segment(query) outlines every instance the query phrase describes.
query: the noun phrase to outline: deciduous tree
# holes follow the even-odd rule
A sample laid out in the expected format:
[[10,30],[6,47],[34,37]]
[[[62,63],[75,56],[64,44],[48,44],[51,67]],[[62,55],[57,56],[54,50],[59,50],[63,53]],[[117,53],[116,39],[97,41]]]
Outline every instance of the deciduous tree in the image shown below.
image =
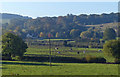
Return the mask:
[[108,28],[104,31],[103,36],[104,41],[105,40],[109,40],[116,39],[116,33],[114,29],[112,28]]
[[11,57],[10,58],[13,56],[17,56],[22,57],[24,53],[25,53],[27,48],[28,48],[26,43],[18,36],[9,32],[7,33],[5,33],[2,38],[2,54],[7,57]]
[[114,56],[112,57],[120,59],[120,40],[111,40],[107,41],[104,45],[103,48],[104,53],[109,56]]

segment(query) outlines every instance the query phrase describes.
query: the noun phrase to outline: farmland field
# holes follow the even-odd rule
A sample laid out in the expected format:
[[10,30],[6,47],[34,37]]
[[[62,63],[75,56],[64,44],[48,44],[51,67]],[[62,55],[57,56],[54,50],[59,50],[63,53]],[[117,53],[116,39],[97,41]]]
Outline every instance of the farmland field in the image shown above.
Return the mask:
[[50,67],[48,62],[31,62],[15,61],[3,61],[3,65],[2,67],[3,69],[2,74],[5,75],[17,75],[15,74],[24,75],[118,75],[118,65],[116,64],[96,64],[94,63],[90,64],[86,63],[88,64],[84,63],[52,63],[52,66]]
[[33,2],[22,2],[20,3],[14,2],[9,3],[10,7],[8,7],[8,3],[4,2],[2,4],[6,7],[1,9],[5,10],[0,14],[1,18],[0,19],[0,31],[1,29],[0,38],[0,72],[3,76],[1,77],[37,77],[90,77],[88,76],[95,77],[120,77],[119,65],[120,63],[120,26],[120,16],[117,8],[119,4],[116,2],[81,2],[77,1],[73,2],[53,2],[49,1],[45,2]]
[[[52,66],[50,68],[49,63],[50,62],[44,62],[46,61],[41,62],[33,61],[7,61],[3,60],[2,63],[3,63],[1,69],[2,67],[2,74],[5,75],[17,75],[15,74],[20,75],[118,75],[118,64],[109,64],[103,63],[105,64],[95,63],[58,63],[52,62]],[[58,47],[61,49],[57,49],[62,53],[58,54],[57,51],[54,51],[54,46],[52,49],[52,52],[53,50],[52,55],[53,57],[57,56],[66,57],[72,57],[77,58],[84,57],[84,56],[89,54],[90,55],[99,57],[103,57],[105,55],[101,52],[96,51],[99,49],[86,49],[87,52],[85,53],[81,52],[85,49],[83,48],[71,48],[73,49],[72,53],[69,49],[69,47],[60,47],[62,48]],[[28,48],[26,54],[25,52],[25,56],[35,55],[36,56],[45,56],[43,57],[47,56],[48,58],[49,54],[49,50],[48,47],[37,47],[37,45],[35,49],[35,47],[31,48],[33,47]],[[107,56],[107,61],[109,62],[113,62],[114,59],[109,57],[109,59]],[[80,51],[80,54],[75,53],[78,51]]]
[[[100,52],[97,51],[99,50],[103,50],[102,49],[94,48],[83,48],[69,47],[57,47],[60,49],[56,50],[55,51],[55,47],[52,47],[51,49],[53,58],[55,56],[73,57],[79,58],[84,57],[88,55],[90,55],[96,57],[105,57],[107,60],[107,62],[113,62],[114,60],[114,58],[110,57],[109,57],[105,55],[104,54],[102,51]],[[37,55],[39,55],[44,56],[42,55],[47,56],[49,56],[49,47],[47,46],[39,46],[41,47],[37,46],[32,46],[28,48],[26,53],[24,54],[27,55],[34,55],[32,54]],[[80,52],[80,54],[77,54],[77,52]],[[72,50],[69,49],[73,48],[72,49]],[[82,52],[85,51],[85,53]],[[59,52],[61,53],[58,53]]]

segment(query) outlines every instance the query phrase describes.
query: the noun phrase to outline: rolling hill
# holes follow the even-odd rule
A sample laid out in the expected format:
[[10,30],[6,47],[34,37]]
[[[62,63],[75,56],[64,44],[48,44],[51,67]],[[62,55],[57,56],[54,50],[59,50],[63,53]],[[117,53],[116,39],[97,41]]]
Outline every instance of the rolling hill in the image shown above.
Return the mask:
[[2,21],[3,25],[5,23],[10,23],[11,18],[12,19],[18,18],[29,19],[33,19],[31,17],[25,16],[14,14],[4,13],[0,13],[0,24]]

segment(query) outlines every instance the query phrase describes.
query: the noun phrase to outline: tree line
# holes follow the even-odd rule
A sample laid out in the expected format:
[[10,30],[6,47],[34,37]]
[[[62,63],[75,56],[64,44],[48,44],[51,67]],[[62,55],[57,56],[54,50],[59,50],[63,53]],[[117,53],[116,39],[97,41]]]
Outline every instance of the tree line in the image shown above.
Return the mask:
[[[98,31],[94,29],[94,31],[87,31],[89,27],[85,26],[86,25],[105,24],[104,23],[118,22],[118,13],[114,13],[106,14],[104,13],[100,15],[94,14],[87,15],[85,14],[77,15],[67,14],[66,16],[50,17],[38,17],[35,19],[19,18],[15,18],[10,20],[10,23],[6,23],[2,24],[3,28],[3,33],[10,31],[15,33],[21,37],[24,38],[26,38],[26,35],[29,34],[33,36],[34,37],[39,37],[48,38],[48,34],[51,33],[52,37],[50,38],[74,38],[82,36],[85,37],[83,34],[86,34],[81,32],[86,31],[89,33],[93,32],[92,36],[94,33],[94,37],[101,38],[102,36],[102,34]],[[90,34],[89,37],[91,37]]]

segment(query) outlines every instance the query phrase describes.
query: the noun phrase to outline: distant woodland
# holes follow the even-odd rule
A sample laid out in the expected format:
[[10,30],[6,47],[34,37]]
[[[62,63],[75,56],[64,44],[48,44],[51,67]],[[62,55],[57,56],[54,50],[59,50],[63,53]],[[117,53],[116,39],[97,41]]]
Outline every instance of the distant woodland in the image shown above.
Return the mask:
[[[27,38],[27,35],[31,36],[35,38],[48,38],[48,34],[50,33],[51,34],[51,38],[60,38],[64,39],[67,38],[71,39],[78,38],[86,38],[84,37],[91,38],[103,38],[103,32],[102,27],[104,27],[103,24],[110,23],[114,23],[119,22],[118,17],[120,17],[118,13],[114,13],[106,14],[104,13],[99,15],[97,14],[92,14],[88,15],[84,14],[79,15],[67,14],[66,16],[50,17],[38,17],[35,19],[34,19],[30,17],[26,17],[18,15],[12,14],[3,13],[3,14],[0,14],[1,15],[2,15],[2,19],[3,23],[1,23],[2,27],[3,35],[6,32],[12,32],[20,36],[24,39]],[[86,26],[89,25],[98,25],[99,23],[100,27],[99,28],[95,26]],[[117,33],[117,27],[114,27],[114,29]],[[112,26],[114,26],[113,24]]]

